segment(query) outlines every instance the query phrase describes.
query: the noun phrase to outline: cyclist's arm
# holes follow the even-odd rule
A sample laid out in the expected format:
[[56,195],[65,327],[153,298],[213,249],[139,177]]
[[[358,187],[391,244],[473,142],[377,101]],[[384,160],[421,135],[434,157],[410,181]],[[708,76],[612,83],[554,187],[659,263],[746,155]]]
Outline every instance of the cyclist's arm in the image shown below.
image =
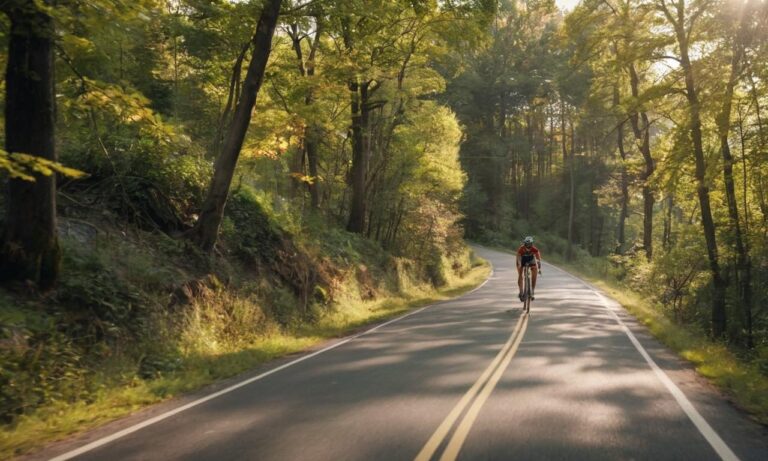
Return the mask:
[[537,251],[536,255],[538,270],[541,271],[541,256],[540,251],[541,250]]

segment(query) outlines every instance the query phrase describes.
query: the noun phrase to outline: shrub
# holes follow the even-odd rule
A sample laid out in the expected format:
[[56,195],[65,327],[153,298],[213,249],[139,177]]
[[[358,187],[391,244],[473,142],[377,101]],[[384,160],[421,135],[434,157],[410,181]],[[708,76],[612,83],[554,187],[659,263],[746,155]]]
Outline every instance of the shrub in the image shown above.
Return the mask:
[[150,109],[150,102],[132,89],[89,80],[84,94],[78,84],[72,87],[73,82],[67,82],[59,89],[79,96],[64,99],[61,109],[65,135],[62,140],[61,155],[62,163],[90,174],[90,179],[70,184],[69,189],[88,191],[94,198],[120,215],[147,228],[169,231],[177,231],[192,223],[190,217],[201,201],[211,173],[211,164],[203,157],[203,150],[184,135],[179,134],[179,127],[168,123]]
[[83,359],[84,351],[66,334],[58,330],[59,321],[56,315],[38,314],[24,314],[17,310],[5,309],[0,320],[0,420],[4,423],[12,423],[16,417],[42,405],[58,402],[74,402],[87,396],[92,389],[87,378],[89,373]]

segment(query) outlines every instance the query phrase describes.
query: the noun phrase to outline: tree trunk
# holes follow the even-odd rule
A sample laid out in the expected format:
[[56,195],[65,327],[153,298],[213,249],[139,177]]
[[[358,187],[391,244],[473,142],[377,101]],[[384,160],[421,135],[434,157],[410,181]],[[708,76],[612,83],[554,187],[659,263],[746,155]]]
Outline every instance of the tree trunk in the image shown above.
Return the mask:
[[[301,149],[294,152],[288,162],[289,169],[291,170],[291,198],[296,198],[300,193],[304,201],[303,188],[306,183],[305,178],[306,174],[305,159],[307,156],[307,129],[305,129]],[[304,60],[301,44],[302,37],[299,31],[297,23],[294,23],[289,26],[287,33],[291,39],[293,48],[297,57],[297,66],[299,73],[302,77],[306,77],[307,73]],[[308,94],[307,99],[311,99]]]
[[353,154],[350,180],[352,191],[349,220],[347,226],[348,231],[356,233],[362,233],[365,227],[366,203],[366,176],[368,168],[368,157],[367,134],[369,118],[368,107],[368,90],[370,82],[359,83],[358,81],[353,81],[348,84],[351,94],[352,140],[352,148]]
[[600,256],[602,252],[602,241],[603,229],[605,222],[605,218],[601,215],[598,219],[599,221],[596,238],[597,238],[596,245],[596,256]]
[[556,149],[555,140],[555,112],[554,108],[550,106],[550,111],[549,118],[550,122],[549,145],[547,159],[548,157],[547,170],[547,174],[551,177],[552,171],[553,157],[553,153]]
[[289,192],[292,200],[300,196],[304,203],[304,188],[306,172],[306,166],[305,162],[306,156],[306,145],[304,144],[287,155],[288,159],[287,163],[290,170],[290,175],[291,179]]
[[221,153],[217,158],[214,167],[214,173],[209,190],[201,211],[199,219],[189,236],[200,248],[207,252],[211,252],[215,246],[229,191],[241,149],[251,118],[256,99],[263,80],[264,74],[271,49],[273,35],[277,23],[282,0],[268,0],[264,6],[252,42],[253,49],[244,84],[230,125],[227,130]]
[[667,198],[666,212],[666,216],[665,220],[662,240],[663,248],[667,251],[671,248],[672,242],[672,235],[674,200],[674,196],[671,192]]
[[244,45],[233,66],[228,94],[227,101],[220,117],[212,148],[212,152],[215,156],[219,155],[220,149],[225,131],[230,121],[230,114],[237,95],[239,83],[241,79],[242,69],[242,64],[245,58],[247,52],[251,44],[250,42]]
[[404,200],[401,200],[400,206],[397,217],[394,227],[391,240],[393,244],[395,243],[400,230],[401,223],[406,211],[404,204]]
[[567,142],[566,128],[566,124],[565,103],[561,98],[560,105],[561,127],[561,145],[562,161],[564,168],[567,163],[567,147],[566,140]]
[[[627,155],[624,144],[624,120],[620,120],[617,129],[617,144],[621,158],[620,185],[621,200],[619,205],[621,206],[617,233],[617,247],[615,251],[618,254],[623,254],[626,239],[625,234],[626,221],[628,217],[629,197],[629,179],[626,165]],[[614,106],[618,107],[620,103],[618,84],[614,87]]]
[[[310,180],[306,183],[311,199],[311,208],[314,210],[318,209],[320,200],[318,170],[318,145],[320,134],[320,128],[314,120],[310,120],[304,134],[304,147],[302,155],[306,155],[306,159]],[[293,47],[298,63],[298,70],[301,76],[310,80],[315,76],[316,62],[316,57],[324,28],[321,19],[321,14],[317,11],[314,15],[316,26],[315,36],[312,41],[309,54],[305,62],[301,45],[301,36],[296,24],[292,24],[288,33],[291,38]],[[310,84],[305,97],[305,106],[311,106],[314,102],[315,88]]]
[[729,219],[734,233],[737,255],[737,267],[738,279],[742,307],[745,313],[745,321],[748,331],[747,346],[752,348],[751,321],[752,285],[751,276],[751,264],[748,250],[741,227],[733,176],[733,167],[734,161],[729,144],[730,121],[734,89],[742,72],[745,49],[748,45],[752,35],[748,24],[750,1],[742,9],[738,27],[733,41],[729,81],[726,84],[721,111],[716,120],[720,144],[721,154],[723,158],[723,173]]
[[533,188],[533,164],[534,146],[533,121],[533,115],[529,112],[526,116],[526,135],[528,142],[527,156],[525,156],[524,173],[523,193],[522,197],[523,199],[521,208],[524,216],[530,217],[531,213],[531,195],[534,193]]
[[575,197],[574,159],[572,157],[569,162],[569,211],[567,229],[567,239],[566,260],[571,261],[573,258],[573,235],[574,219]]
[[305,145],[309,174],[311,180],[308,184],[311,200],[311,208],[315,210],[319,208],[320,200],[318,168],[318,126],[312,125],[308,128],[305,141]]
[[[653,253],[653,210],[655,198],[649,183],[651,177],[655,170],[655,165],[650,148],[650,125],[649,120],[645,111],[634,110],[630,115],[630,122],[640,151],[643,157],[645,164],[645,168],[641,177],[642,183],[643,207],[643,244],[647,260],[651,261]],[[639,78],[633,64],[628,65],[630,76],[630,82],[632,94],[636,101],[639,96]]]
[[702,138],[700,107],[693,71],[688,52],[688,36],[684,26],[684,6],[681,2],[678,6],[678,17],[677,21],[672,20],[676,32],[676,36],[680,50],[681,66],[685,76],[686,97],[689,105],[690,121],[690,132],[693,148],[697,189],[709,265],[713,281],[712,312],[712,333],[715,338],[720,338],[725,334],[727,326],[725,295],[726,291],[726,282],[722,275],[719,261],[714,219],[712,215],[709,192],[706,176],[706,168]]
[[[745,251],[749,256],[750,247],[749,242],[750,224],[748,202],[748,185],[749,181],[748,170],[746,159],[747,158],[741,110],[739,108],[739,132],[741,156],[742,160],[743,184],[743,190],[742,194],[743,198],[744,220],[744,237]],[[745,299],[744,313],[745,325],[747,332],[747,347],[751,348],[754,347],[753,334],[753,322],[751,290],[752,277],[751,266],[751,257],[748,257],[744,276],[749,283],[749,291],[744,291],[742,294]]]
[[[3,3],[3,11],[11,19],[6,74],[5,129],[5,148],[7,152],[28,154],[48,160],[57,161],[54,138],[55,116],[53,47],[54,29],[52,18],[30,2],[18,1]],[[56,230],[55,175],[47,176],[35,173],[33,182],[16,179],[9,180],[7,194],[7,209],[0,247],[0,280],[30,280],[44,290],[52,287],[58,279],[61,255]]]
[[[573,258],[573,235],[574,225],[575,203],[575,174],[574,170],[575,166],[575,137],[573,131],[573,123],[571,120],[571,150],[568,163],[569,169],[569,211],[567,229],[567,239],[566,260],[571,261]],[[564,153],[565,155],[565,143],[563,144]]]

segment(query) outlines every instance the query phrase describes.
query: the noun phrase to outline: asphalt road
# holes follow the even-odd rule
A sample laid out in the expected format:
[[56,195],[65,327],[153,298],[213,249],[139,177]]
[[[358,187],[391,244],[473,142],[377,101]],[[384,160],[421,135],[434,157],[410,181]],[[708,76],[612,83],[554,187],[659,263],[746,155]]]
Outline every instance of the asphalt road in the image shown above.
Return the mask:
[[94,460],[451,460],[617,460],[700,460],[719,459],[768,460],[768,430],[745,417],[678,359],[649,336],[622,308],[573,277],[545,263],[530,316],[523,316],[516,295],[516,274],[513,256],[485,249],[476,250],[494,264],[494,274],[484,286],[458,299],[434,305],[355,337],[327,344],[327,348],[278,362],[249,376],[221,384],[217,389],[170,402],[46,449],[31,458]]

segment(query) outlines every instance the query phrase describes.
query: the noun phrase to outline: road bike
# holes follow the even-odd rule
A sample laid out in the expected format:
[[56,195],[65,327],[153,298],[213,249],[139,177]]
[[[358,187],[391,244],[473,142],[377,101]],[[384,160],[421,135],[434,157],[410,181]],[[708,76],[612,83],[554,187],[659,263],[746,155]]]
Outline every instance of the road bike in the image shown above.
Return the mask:
[[530,271],[531,264],[525,264],[523,267],[523,275],[524,281],[522,301],[523,303],[523,310],[526,314],[530,312],[530,304],[533,296],[532,291]]

